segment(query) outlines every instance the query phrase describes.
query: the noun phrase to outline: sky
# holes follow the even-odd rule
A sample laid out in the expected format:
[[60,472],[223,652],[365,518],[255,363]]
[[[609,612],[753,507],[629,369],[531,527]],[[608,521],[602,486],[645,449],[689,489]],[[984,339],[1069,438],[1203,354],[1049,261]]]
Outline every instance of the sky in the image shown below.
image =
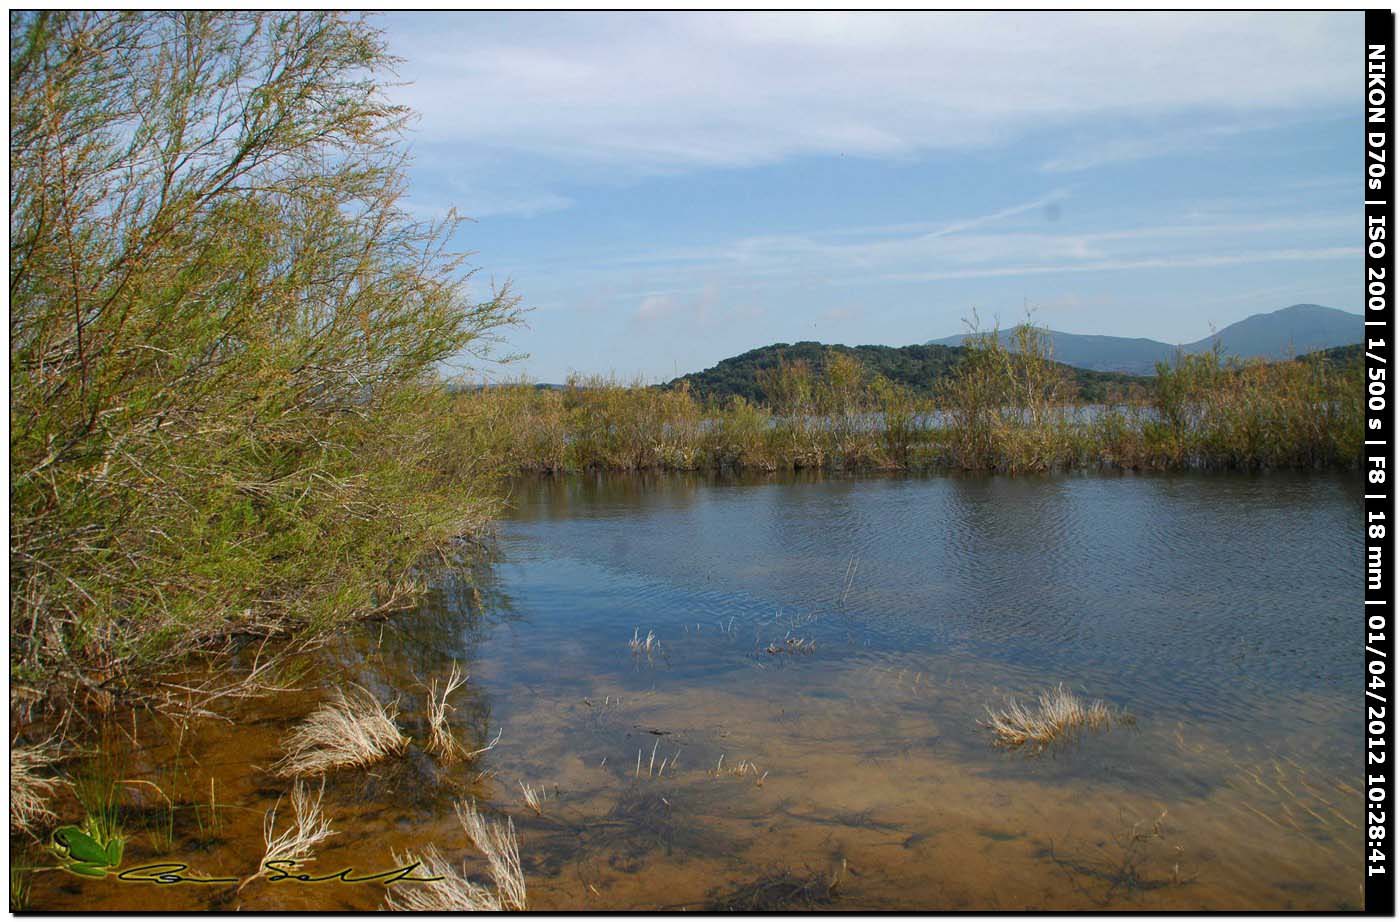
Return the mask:
[[477,294],[508,278],[527,309],[526,326],[507,331],[497,353],[524,356],[504,366],[475,366],[489,377],[561,382],[571,371],[661,382],[773,341],[905,345],[1026,318],[1060,331],[1191,341],[1247,316],[1305,301],[1360,312],[1363,13],[686,14],[394,13],[378,21],[400,63],[392,98],[415,109],[408,208],[426,218],[454,209],[469,218],[453,241],[477,268]]

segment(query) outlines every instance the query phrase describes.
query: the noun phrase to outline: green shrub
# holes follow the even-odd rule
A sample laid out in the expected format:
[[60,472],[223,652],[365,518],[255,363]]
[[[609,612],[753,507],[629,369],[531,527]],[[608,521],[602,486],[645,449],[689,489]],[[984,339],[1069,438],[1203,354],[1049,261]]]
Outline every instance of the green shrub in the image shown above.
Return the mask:
[[465,529],[484,514],[483,465],[449,425],[448,398],[434,381],[438,363],[482,350],[492,330],[516,318],[516,300],[504,290],[473,301],[460,261],[445,250],[456,219],[424,225],[405,212],[399,133],[407,112],[384,101],[379,82],[388,62],[381,37],[360,18],[328,13],[282,14],[188,11],[175,13],[38,12],[11,18],[11,651],[16,677],[33,683],[69,670],[106,683],[135,665],[156,665],[232,633],[324,624],[402,602],[413,583],[408,573],[425,549]]

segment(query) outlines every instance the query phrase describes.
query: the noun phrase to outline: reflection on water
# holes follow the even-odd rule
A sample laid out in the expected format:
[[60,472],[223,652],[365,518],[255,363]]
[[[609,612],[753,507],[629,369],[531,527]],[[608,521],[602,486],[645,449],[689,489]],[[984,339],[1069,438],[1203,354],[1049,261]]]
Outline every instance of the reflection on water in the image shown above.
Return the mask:
[[[452,819],[451,800],[469,796],[516,821],[533,908],[1358,908],[1361,885],[1354,618],[1360,607],[1358,494],[1347,478],[1213,475],[719,480],[697,476],[576,478],[521,482],[492,559],[442,576],[430,603],[317,652],[310,687],[356,680],[401,706],[404,730],[423,739],[424,683],[461,661],[471,680],[452,700],[454,725],[470,749],[504,731],[500,745],[469,766],[442,766],[415,746],[403,761],[332,777],[325,798],[336,829],[316,867],[389,867],[390,853],[433,843],[480,874]],[[202,725],[181,741],[181,761],[195,788],[216,776],[226,821],[192,858],[195,832],[182,814],[177,846],[200,871],[248,873],[261,855],[261,814],[288,786],[269,772],[280,735],[314,706],[316,695],[296,694],[228,709],[234,725]],[[255,882],[237,896],[48,875],[34,883],[35,907],[240,905],[246,908],[375,908],[384,896],[374,885],[311,888]],[[987,707],[1061,683],[1130,711],[1138,721],[1034,760],[993,749],[979,723]],[[134,752],[132,772],[159,773],[174,749],[152,724],[130,735],[161,740]],[[522,803],[520,783],[544,790],[540,816]],[[650,655],[628,649],[634,630],[660,640]]]

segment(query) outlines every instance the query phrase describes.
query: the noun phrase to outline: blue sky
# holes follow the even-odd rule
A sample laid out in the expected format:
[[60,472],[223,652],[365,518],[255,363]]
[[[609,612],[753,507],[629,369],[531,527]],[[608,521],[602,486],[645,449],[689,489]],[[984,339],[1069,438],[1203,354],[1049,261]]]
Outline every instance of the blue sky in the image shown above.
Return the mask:
[[457,235],[483,283],[509,278],[532,312],[502,347],[529,357],[487,374],[559,382],[571,371],[665,380],[776,340],[906,345],[961,332],[970,317],[1016,323],[1031,305],[1034,321],[1060,330],[1188,341],[1254,313],[1305,301],[1359,311],[1361,275],[1360,96],[1363,14],[533,14],[423,13],[384,16],[391,51],[403,58],[394,97],[416,109],[409,205],[425,217],[453,207],[473,219]]

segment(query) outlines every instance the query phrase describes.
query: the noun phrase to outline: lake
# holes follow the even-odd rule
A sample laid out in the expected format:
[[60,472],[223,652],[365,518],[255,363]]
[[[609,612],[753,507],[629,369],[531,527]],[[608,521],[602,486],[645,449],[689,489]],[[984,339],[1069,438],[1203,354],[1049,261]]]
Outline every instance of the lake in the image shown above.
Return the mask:
[[[471,796],[491,815],[510,815],[518,831],[532,908],[1141,909],[1357,909],[1362,898],[1360,490],[1353,475],[1093,475],[1026,477],[815,477],[599,476],[519,481],[488,558],[438,573],[431,599],[416,611],[362,629],[312,655],[317,675],[357,681],[402,707],[405,728],[417,737],[425,682],[458,661],[470,675],[452,716],[470,749],[501,741],[469,766],[443,766],[417,748],[388,766],[331,776],[324,797],[337,830],[316,867],[389,868],[392,854],[435,843],[456,861],[468,856],[449,804]],[[284,732],[313,707],[315,694],[228,705],[231,720],[182,734],[179,759],[194,788],[216,778],[223,828],[198,840],[182,819],[184,860],[203,873],[248,872],[260,858],[262,814],[289,786],[268,771]],[[380,886],[254,884],[238,896],[84,881],[48,874],[35,881],[35,908],[99,905],[374,908],[384,897]],[[1133,718],[1037,755],[998,748],[983,721],[1012,696],[1023,702],[1060,685]],[[132,748],[130,772],[155,777],[173,759],[167,742]],[[522,782],[544,791],[540,815],[523,805]]]

